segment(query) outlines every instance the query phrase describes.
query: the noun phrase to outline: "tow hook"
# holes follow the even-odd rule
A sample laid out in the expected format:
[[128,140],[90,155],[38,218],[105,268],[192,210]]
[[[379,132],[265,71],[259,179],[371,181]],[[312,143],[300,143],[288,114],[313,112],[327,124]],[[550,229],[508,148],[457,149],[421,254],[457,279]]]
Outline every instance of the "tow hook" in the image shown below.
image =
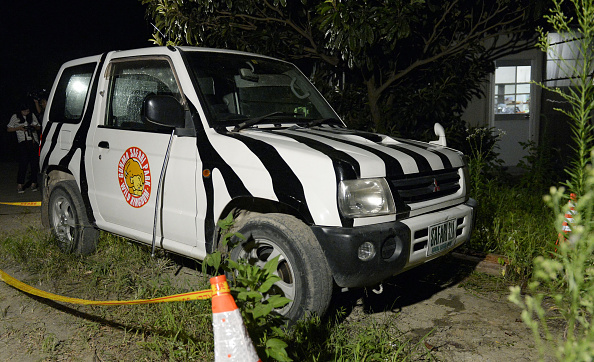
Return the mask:
[[372,289],[372,292],[378,295],[381,294],[382,294],[383,290],[383,285],[384,284],[380,283],[377,289]]

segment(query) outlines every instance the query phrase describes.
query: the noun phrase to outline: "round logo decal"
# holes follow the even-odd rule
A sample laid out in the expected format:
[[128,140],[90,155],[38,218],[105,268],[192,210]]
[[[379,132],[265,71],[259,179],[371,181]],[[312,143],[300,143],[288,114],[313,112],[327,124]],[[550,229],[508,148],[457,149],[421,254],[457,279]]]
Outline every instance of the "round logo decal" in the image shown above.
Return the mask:
[[151,180],[150,169],[147,156],[142,150],[136,147],[129,147],[124,153],[120,159],[118,166],[118,175],[119,185],[125,199],[132,207],[139,208],[145,205],[149,200],[151,189]]

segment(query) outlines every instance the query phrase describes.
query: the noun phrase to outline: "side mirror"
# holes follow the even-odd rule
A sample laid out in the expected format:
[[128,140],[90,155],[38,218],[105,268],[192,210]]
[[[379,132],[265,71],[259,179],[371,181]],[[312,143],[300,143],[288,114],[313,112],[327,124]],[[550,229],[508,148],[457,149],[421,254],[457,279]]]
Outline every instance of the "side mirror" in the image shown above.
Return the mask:
[[157,125],[175,128],[181,128],[185,126],[185,111],[184,109],[177,99],[172,96],[164,95],[156,95],[152,94],[146,96],[143,102],[143,114],[147,121]]

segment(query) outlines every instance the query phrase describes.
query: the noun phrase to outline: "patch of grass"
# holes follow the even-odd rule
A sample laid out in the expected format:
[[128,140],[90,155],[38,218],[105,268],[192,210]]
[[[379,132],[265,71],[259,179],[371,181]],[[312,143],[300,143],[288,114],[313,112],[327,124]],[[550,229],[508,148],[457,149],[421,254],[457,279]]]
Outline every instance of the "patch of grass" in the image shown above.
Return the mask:
[[484,184],[484,188],[480,193],[479,206],[476,225],[471,241],[466,245],[471,249],[486,253],[490,252],[505,255],[509,260],[508,271],[511,277],[519,279],[528,279],[532,272],[532,262],[535,257],[547,254],[554,251],[557,234],[554,225],[554,212],[544,203],[541,193],[492,180]]
[[[181,266],[165,255],[159,253],[156,258],[151,257],[148,248],[107,233],[101,233],[97,252],[86,257],[62,253],[46,232],[33,229],[0,237],[0,256],[4,264],[26,276],[23,281],[50,292],[62,295],[95,300],[122,300],[151,298],[210,288],[208,277],[185,269],[180,274]],[[128,306],[76,306],[49,302],[49,306],[79,317],[80,321],[73,340],[57,345],[50,334],[40,337],[38,345],[42,352],[51,359],[69,358],[82,351],[94,351],[103,360],[149,360],[194,361],[213,360],[214,349],[211,304],[207,301],[152,304]],[[329,320],[311,318],[286,331],[283,339],[288,345],[287,352],[293,361],[396,361],[429,358],[431,353],[422,344],[406,340],[399,331],[394,318],[379,322],[370,318],[360,322],[347,322],[340,313]],[[273,359],[260,355],[264,361]]]
[[[182,277],[175,277],[176,266],[170,259],[162,255],[153,259],[146,248],[107,233],[101,235],[96,253],[88,257],[65,254],[52,242],[52,238],[42,231],[32,229],[10,235],[0,240],[0,257],[23,271],[29,276],[23,281],[53,293],[91,300],[123,300],[151,298],[210,288],[208,280],[200,276],[181,281]],[[74,314],[78,313],[89,321],[87,334],[96,338],[110,332],[100,327],[106,326],[128,337],[132,335],[147,353],[140,359],[179,360],[212,360],[213,343],[210,304],[207,300],[194,302],[170,303],[130,306],[76,306],[68,305],[64,308]]]
[[291,342],[288,349],[289,355],[296,361],[394,361],[423,360],[431,358],[431,352],[424,347],[424,338],[416,344],[404,339],[396,324],[396,318],[386,318],[381,321],[371,318],[355,321],[343,321],[344,312],[338,311],[334,318],[324,321],[315,317],[298,323],[291,333]]
[[53,333],[50,333],[44,337],[41,346],[41,351],[45,353],[48,353],[56,351],[59,341]]

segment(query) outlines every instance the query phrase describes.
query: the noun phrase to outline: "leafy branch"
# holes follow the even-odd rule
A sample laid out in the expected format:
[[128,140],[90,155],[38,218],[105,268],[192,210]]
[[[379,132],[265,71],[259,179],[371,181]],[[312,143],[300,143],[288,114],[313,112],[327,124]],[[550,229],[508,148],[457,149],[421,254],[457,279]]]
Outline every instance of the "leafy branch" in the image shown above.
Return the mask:
[[231,291],[241,312],[244,323],[253,341],[257,341],[256,348],[259,354],[263,352],[269,357],[279,361],[291,361],[286,351],[288,344],[282,340],[286,337],[285,331],[281,328],[285,323],[285,319],[274,310],[289,304],[292,300],[280,295],[269,295],[268,293],[274,284],[282,279],[276,273],[280,255],[268,261],[262,268],[257,265],[251,265],[248,260],[241,259],[237,261],[231,259],[229,253],[234,247],[239,247],[240,242],[247,239],[241,234],[232,230],[234,222],[231,212],[226,218],[218,221],[217,225],[220,230],[222,251],[218,250],[206,257],[203,263],[203,273],[206,274],[207,266],[217,271],[221,270],[228,275],[231,283]]

